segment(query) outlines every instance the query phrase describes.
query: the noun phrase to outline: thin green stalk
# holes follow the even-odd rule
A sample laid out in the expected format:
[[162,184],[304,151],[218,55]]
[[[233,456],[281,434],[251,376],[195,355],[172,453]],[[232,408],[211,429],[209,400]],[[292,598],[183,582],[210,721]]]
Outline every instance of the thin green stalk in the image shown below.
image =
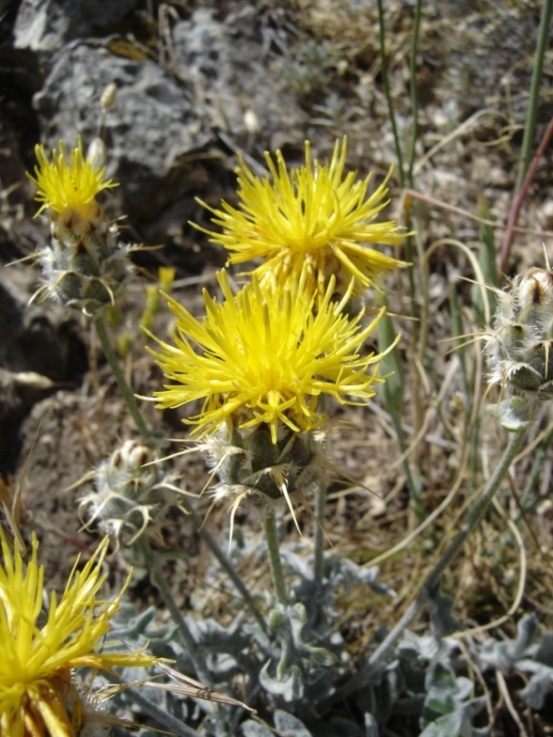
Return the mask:
[[[388,114],[394,138],[394,144],[399,171],[399,181],[403,191],[406,187],[405,170],[403,164],[403,154],[398,132],[388,73],[388,61],[386,57],[386,30],[384,24],[383,0],[377,0],[380,55],[380,66],[382,70],[382,81],[388,107]],[[410,147],[408,171],[410,186],[413,190],[413,168],[415,156],[416,139],[418,131],[418,99],[416,79],[416,64],[421,14],[421,2],[417,0],[415,15],[415,25],[413,31],[413,40],[411,48],[411,100],[413,119],[413,129]],[[414,317],[418,317],[418,311],[416,299],[415,278],[413,269],[409,269],[409,296],[411,303]],[[405,238],[405,260],[412,264],[414,251],[412,235]],[[411,215],[407,212],[406,221],[407,229],[411,231]],[[413,330],[417,321],[413,321]]]
[[[379,395],[392,420],[402,460],[402,467],[406,476],[407,483],[414,510],[419,522],[422,522],[425,516],[421,498],[421,482],[419,473],[413,473],[406,449],[405,438],[402,423],[402,414],[404,406],[405,374],[402,363],[400,359],[397,345],[390,349],[396,338],[396,333],[388,312],[385,312],[378,324],[378,352],[385,354],[380,363],[380,374],[387,377],[385,381],[379,388]],[[387,298],[381,294],[375,294],[375,303],[379,306],[387,306]]]
[[410,91],[411,103],[412,125],[408,158],[408,169],[407,176],[409,187],[414,188],[413,171],[414,163],[416,155],[416,146],[418,134],[418,107],[417,68],[417,57],[420,27],[422,12],[421,13],[422,4],[421,0],[416,0],[415,7],[415,15],[412,35],[412,39],[410,57]]
[[477,527],[489,506],[501,482],[507,473],[522,444],[527,429],[523,428],[512,435],[502,457],[481,496],[470,512],[467,519],[451,543],[425,579],[415,600],[397,624],[369,659],[368,664],[369,668],[377,666],[387,655],[402,635],[406,628],[410,625],[425,606],[443,574],[457,556],[467,540]]
[[369,683],[375,672],[384,667],[392,650],[405,631],[428,604],[445,570],[449,567],[480,522],[519,450],[525,436],[525,427],[512,434],[500,461],[480,497],[470,512],[465,522],[449,546],[423,582],[416,598],[387,636],[370,657],[365,667],[342,689],[337,694],[337,698],[343,698]]
[[522,506],[525,511],[531,508],[531,504],[528,504],[528,500],[536,499],[536,495],[534,491],[537,487],[540,472],[542,470],[544,461],[550,445],[553,440],[553,424],[548,430],[535,452],[533,458],[532,466],[527,478],[525,486],[520,496]]
[[388,111],[394,139],[394,142],[398,164],[401,189],[405,189],[405,174],[404,170],[402,148],[400,143],[393,104],[389,82],[385,40],[385,30],[383,6],[383,0],[377,0],[379,27],[379,44],[382,78],[388,107]]
[[158,557],[146,540],[143,535],[138,541],[145,558],[151,569],[152,578],[160,593],[170,613],[182,636],[187,649],[187,653],[195,668],[198,678],[205,686],[210,687],[214,684],[209,670],[199,654],[196,642],[174,598],[170,587],[167,582]]
[[549,123],[543,135],[535,155],[532,160],[525,175],[519,190],[515,193],[510,209],[507,223],[499,256],[498,268],[498,272],[502,274],[506,273],[512,244],[519,215],[538,167],[540,160],[544,153],[553,134],[553,118]]
[[537,114],[544,59],[548,46],[548,40],[553,4],[553,0],[544,0],[541,13],[540,24],[531,84],[529,106],[524,131],[520,161],[515,188],[517,192],[521,187],[530,161],[534,140]]
[[315,531],[314,575],[315,590],[318,595],[322,588],[322,584],[324,576],[324,555],[325,537],[324,533],[326,504],[326,489],[327,491],[326,481],[322,480],[319,484],[316,494],[316,505],[315,514],[317,523]]
[[214,538],[203,524],[201,519],[194,509],[184,497],[180,502],[186,511],[191,517],[194,526],[213,554],[217,559],[244,600],[251,610],[257,621],[264,631],[268,631],[267,625],[261,614],[255,605],[255,601],[229,559],[220,547]]
[[94,318],[94,322],[97,334],[113,374],[134,421],[139,431],[143,438],[147,439],[150,434],[146,424],[132,391],[125,380],[121,367],[110,340],[104,319],[99,315]]
[[413,503],[413,509],[420,525],[426,517],[422,502],[422,485],[419,473],[414,477],[406,452],[407,449],[400,414],[392,411],[390,414],[396,435],[399,451],[403,460],[401,465],[405,474],[410,496]]
[[285,584],[279,550],[279,545],[277,529],[274,512],[271,508],[266,514],[265,523],[265,530],[267,546],[269,554],[271,573],[276,595],[279,602],[284,605],[287,603]]

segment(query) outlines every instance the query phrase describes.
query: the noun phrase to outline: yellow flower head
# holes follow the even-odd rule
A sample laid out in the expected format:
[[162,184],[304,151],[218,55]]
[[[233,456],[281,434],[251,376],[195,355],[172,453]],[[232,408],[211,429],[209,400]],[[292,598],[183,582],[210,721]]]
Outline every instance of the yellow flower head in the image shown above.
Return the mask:
[[342,403],[357,403],[345,397],[355,397],[359,402],[374,396],[373,384],[383,381],[375,374],[367,374],[367,368],[382,358],[380,354],[360,355],[363,343],[378,323],[382,312],[364,329],[360,324],[362,314],[350,319],[342,311],[350,295],[351,289],[338,304],[331,301],[335,284],[332,278],[318,308],[314,311],[314,298],[305,287],[306,272],[302,271],[299,281],[288,281],[283,287],[268,282],[261,285],[257,279],[233,296],[225,271],[218,278],[225,300],[219,304],[204,291],[207,315],[200,322],[172,298],[166,297],[176,320],[175,347],[159,340],[160,352],[153,354],[166,377],[173,382],[154,394],[160,408],[174,408],[195,400],[203,400],[202,412],[185,422],[197,425],[195,432],[202,436],[211,435],[223,424],[244,429],[264,425],[269,427],[273,444],[285,427],[294,432],[307,432],[319,426],[325,420],[318,410],[318,397],[324,394],[332,396]]
[[105,578],[101,571],[108,544],[107,537],[81,571],[77,570],[78,559],[59,600],[54,591],[50,595],[47,615],[43,614],[43,567],[37,564],[38,540],[33,537],[31,558],[25,566],[18,543],[11,548],[0,529],[0,540],[3,556],[0,572],[0,734],[12,737],[73,737],[78,734],[84,715],[83,701],[71,678],[71,670],[82,666],[97,670],[108,670],[115,666],[143,666],[155,664],[156,659],[140,652],[135,653],[101,652],[105,638],[110,628],[110,620],[118,610],[122,592],[111,602],[97,600],[96,596]]
[[37,186],[36,200],[42,204],[36,215],[49,207],[53,213],[64,214],[70,210],[76,210],[79,215],[84,218],[98,209],[95,198],[101,190],[118,186],[110,180],[104,182],[105,167],[97,166],[87,160],[83,154],[82,140],[79,135],[77,147],[71,150],[69,165],[66,159],[64,143],[60,140],[59,151],[53,150],[51,162],[48,158],[44,146],[38,145],[34,148],[39,165],[35,167],[35,176],[27,173],[28,178]]
[[272,179],[256,177],[242,159],[237,170],[240,202],[236,209],[224,201],[218,210],[201,203],[214,214],[213,223],[222,227],[222,233],[205,230],[211,237],[212,242],[221,244],[231,252],[229,263],[238,264],[260,257],[265,260],[254,272],[261,276],[273,274],[281,284],[290,279],[297,281],[305,263],[310,270],[310,286],[318,290],[318,299],[322,298],[331,274],[336,275],[338,287],[342,293],[354,277],[354,294],[359,294],[395,268],[408,265],[367,246],[366,243],[400,244],[406,235],[394,221],[374,222],[375,217],[388,203],[388,176],[372,195],[366,196],[372,174],[363,180],[356,180],[356,172],[351,172],[344,176],[347,148],[346,138],[336,142],[330,164],[324,166],[312,160],[310,143],[305,142],[305,166],[288,172],[280,150],[276,154],[276,165],[268,152],[265,156]]

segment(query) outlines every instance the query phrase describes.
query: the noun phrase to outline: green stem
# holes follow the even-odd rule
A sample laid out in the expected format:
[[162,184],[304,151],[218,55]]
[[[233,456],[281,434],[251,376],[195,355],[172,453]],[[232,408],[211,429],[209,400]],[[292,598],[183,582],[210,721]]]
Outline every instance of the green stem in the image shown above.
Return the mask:
[[315,512],[317,524],[315,531],[314,575],[315,590],[317,595],[321,592],[324,575],[324,555],[325,537],[324,533],[326,504],[326,481],[324,480],[319,483],[316,496],[316,508]]
[[143,535],[138,541],[146,561],[150,566],[153,581],[157,587],[171,615],[181,634],[187,649],[187,653],[193,664],[198,677],[206,687],[210,687],[214,684],[209,670],[199,655],[196,642],[174,598],[170,587],[167,582],[158,557],[147,542]]
[[228,575],[235,587],[251,610],[257,621],[262,628],[264,632],[268,632],[267,624],[256,606],[253,598],[228,558],[210,533],[203,524],[201,519],[194,509],[184,497],[180,503],[191,517],[193,523],[196,529],[222,567]]
[[538,488],[539,476],[542,470],[544,461],[550,445],[553,440],[553,425],[547,432],[541,442],[538,446],[533,457],[532,467],[528,475],[525,486],[520,496],[521,503],[525,512],[531,507],[527,503],[529,499],[536,499],[537,497],[534,490]]
[[124,377],[120,364],[112,345],[107,331],[105,322],[102,317],[99,315],[94,318],[94,322],[97,334],[113,374],[134,421],[139,431],[143,438],[147,439],[150,434],[146,424],[137,404],[136,400]]
[[401,189],[405,189],[405,174],[403,164],[403,155],[398,133],[389,80],[386,54],[385,37],[385,29],[383,7],[383,0],[377,0],[379,27],[379,45],[382,77],[388,108],[389,116],[393,134],[397,160],[398,164]]
[[374,674],[384,667],[392,650],[405,631],[428,604],[442,575],[456,557],[471,534],[477,527],[489,506],[499,486],[509,469],[522,444],[525,434],[525,427],[512,434],[501,459],[480,497],[470,512],[465,522],[449,546],[423,582],[416,598],[384,640],[373,653],[364,668],[342,689],[336,694],[336,698],[343,698],[369,683]]
[[548,46],[549,29],[552,12],[553,0],[544,0],[541,14],[537,45],[530,91],[529,107],[524,131],[519,168],[515,188],[515,192],[521,188],[530,160],[534,139],[540,88],[542,76],[544,59]]
[[398,446],[402,459],[402,467],[406,477],[407,484],[412,502],[414,512],[420,524],[425,520],[425,514],[422,502],[422,489],[420,475],[414,476],[411,467],[406,451],[405,439],[401,419],[401,415],[397,412],[391,410],[390,414],[396,435]]
[[399,639],[405,630],[414,620],[422,609],[426,606],[442,575],[457,556],[471,534],[477,527],[489,506],[501,482],[507,473],[522,444],[525,434],[525,427],[512,435],[501,459],[490,479],[480,498],[471,510],[467,519],[451,543],[425,579],[415,600],[383,642],[371,656],[368,662],[369,668],[375,666],[384,658]]
[[[383,0],[377,0],[379,27],[379,44],[382,78],[388,108],[388,112],[393,134],[396,156],[398,164],[400,184],[402,190],[406,189],[406,177],[404,167],[402,148],[397,127],[389,80],[385,40],[385,28],[383,6]],[[416,79],[411,78],[411,94],[413,109],[413,135],[411,141],[409,169],[409,179],[413,180],[412,172],[416,140],[415,136],[418,128],[417,118],[418,112],[418,99],[416,93]],[[412,267],[408,272],[409,286],[409,295],[412,308],[412,315],[416,318],[418,314],[414,276]],[[407,262],[413,263],[413,256],[414,252],[412,236],[407,236],[405,242],[405,258]],[[414,37],[412,49],[416,59],[416,45],[418,41],[418,28],[420,24],[420,0],[418,0],[415,21],[416,36]],[[406,222],[407,229],[411,230],[411,216],[407,213]],[[416,319],[413,323],[414,338],[416,329]]]
[[416,147],[418,132],[418,101],[417,78],[416,74],[417,68],[417,56],[421,17],[422,13],[421,10],[422,4],[421,0],[416,0],[415,7],[415,13],[410,56],[410,89],[412,122],[412,126],[408,159],[408,169],[407,176],[409,187],[414,188],[413,171],[414,163],[416,155]]
[[271,573],[276,594],[279,604],[287,605],[285,584],[279,550],[279,545],[276,522],[274,512],[271,508],[266,514],[265,525],[265,531],[267,544],[269,555]]

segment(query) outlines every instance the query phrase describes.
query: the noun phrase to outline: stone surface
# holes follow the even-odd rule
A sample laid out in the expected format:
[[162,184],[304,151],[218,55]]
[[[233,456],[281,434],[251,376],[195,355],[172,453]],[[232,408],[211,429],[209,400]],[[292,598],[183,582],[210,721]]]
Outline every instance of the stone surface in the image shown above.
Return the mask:
[[58,51],[68,40],[89,36],[111,29],[136,7],[138,0],[117,0],[117,2],[106,2],[102,0],[22,0],[14,27],[14,45],[18,48],[27,48],[37,51]]

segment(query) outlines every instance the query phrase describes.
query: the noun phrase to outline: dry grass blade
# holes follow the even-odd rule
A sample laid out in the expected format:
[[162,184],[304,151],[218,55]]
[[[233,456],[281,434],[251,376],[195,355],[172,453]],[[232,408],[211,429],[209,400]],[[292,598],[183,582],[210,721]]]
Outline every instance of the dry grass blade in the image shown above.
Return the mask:
[[149,687],[164,690],[177,694],[228,705],[242,707],[252,714],[256,714],[256,711],[242,702],[227,695],[216,692],[206,687],[198,681],[182,674],[161,662],[158,667],[162,669],[170,678],[177,682],[177,684],[163,684],[152,681],[148,681],[143,684]]

